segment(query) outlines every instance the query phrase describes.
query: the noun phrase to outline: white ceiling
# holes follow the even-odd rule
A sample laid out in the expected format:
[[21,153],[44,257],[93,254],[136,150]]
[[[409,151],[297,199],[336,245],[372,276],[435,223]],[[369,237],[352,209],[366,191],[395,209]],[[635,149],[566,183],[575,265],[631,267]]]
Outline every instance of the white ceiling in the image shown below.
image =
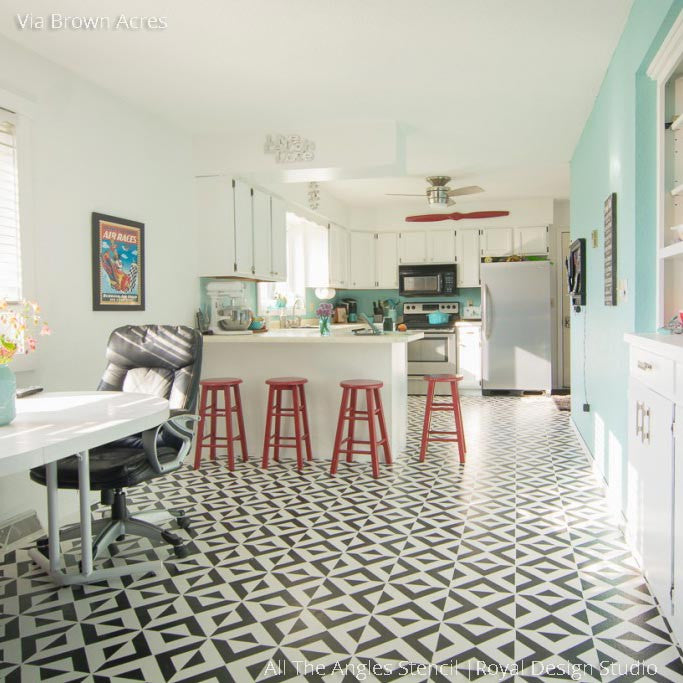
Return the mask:
[[[190,129],[216,133],[259,127],[276,132],[297,132],[297,127],[351,122],[356,119],[398,121],[406,131],[406,172],[411,178],[337,181],[325,185],[336,197],[358,204],[385,203],[384,192],[420,192],[425,188],[421,175],[448,173],[458,180],[451,185],[479,183],[487,189],[486,198],[546,196],[568,196],[568,163],[625,22],[632,0],[289,0],[205,0],[201,2],[145,0],[62,0],[58,3],[35,0],[0,0],[0,32],[92,81]],[[157,15],[166,17],[168,28],[161,32],[83,31],[19,31],[15,19],[16,12],[44,15],[54,12],[71,15]]]

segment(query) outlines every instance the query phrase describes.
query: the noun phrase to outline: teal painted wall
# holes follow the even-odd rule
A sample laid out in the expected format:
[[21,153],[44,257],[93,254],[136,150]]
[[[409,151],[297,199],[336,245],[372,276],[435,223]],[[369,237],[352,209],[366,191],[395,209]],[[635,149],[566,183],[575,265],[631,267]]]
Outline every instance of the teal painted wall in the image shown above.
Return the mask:
[[[460,301],[461,309],[471,301],[473,306],[480,306],[481,288],[461,288],[456,296],[448,297],[419,297],[411,298],[399,297],[398,290],[337,290],[335,301],[347,298],[355,298],[358,302],[358,312],[365,312],[368,316],[372,316],[372,301],[391,299],[401,302],[409,301],[421,302],[426,301]],[[313,314],[319,302],[314,293],[315,289],[307,289],[306,306],[307,312]]]
[[[655,87],[644,72],[683,5],[683,0],[636,0],[572,159],[570,217],[572,240],[583,236],[587,241],[587,306],[579,313],[572,313],[572,417],[610,485],[611,496],[623,507],[626,493],[628,350],[622,334],[632,331],[655,331],[655,241],[656,219],[655,196],[656,162],[655,129]],[[602,232],[604,199],[612,192],[617,192],[617,277],[628,282],[628,299],[611,308],[603,303],[604,266]],[[590,233],[597,228],[601,237],[598,248],[591,248]],[[590,412],[582,412],[583,402],[590,403]]]

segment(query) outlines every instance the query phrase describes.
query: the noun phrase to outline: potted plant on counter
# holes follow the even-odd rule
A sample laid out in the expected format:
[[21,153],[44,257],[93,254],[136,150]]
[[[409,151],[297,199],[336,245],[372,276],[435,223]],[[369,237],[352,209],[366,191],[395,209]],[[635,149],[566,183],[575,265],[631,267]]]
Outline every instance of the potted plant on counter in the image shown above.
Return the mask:
[[316,310],[316,313],[319,319],[319,330],[321,336],[330,336],[331,332],[330,326],[331,322],[331,318],[333,311],[333,305],[327,302],[325,302],[320,304]]
[[35,351],[37,345],[36,332],[40,335],[49,335],[51,331],[48,325],[41,321],[39,305],[33,302],[23,301],[11,304],[3,299],[0,303],[0,427],[12,422],[16,414],[16,379],[14,373],[9,365],[17,353],[27,354]]

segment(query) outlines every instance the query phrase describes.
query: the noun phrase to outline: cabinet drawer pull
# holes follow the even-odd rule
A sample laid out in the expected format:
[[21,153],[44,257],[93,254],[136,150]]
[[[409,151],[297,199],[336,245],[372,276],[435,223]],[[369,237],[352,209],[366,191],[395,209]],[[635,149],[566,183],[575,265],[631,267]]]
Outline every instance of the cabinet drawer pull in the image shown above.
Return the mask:
[[643,411],[644,405],[642,402],[638,401],[636,404],[635,428],[635,432],[636,438],[640,434],[642,430],[642,426],[641,413]]
[[639,361],[637,362],[637,366],[640,370],[647,371],[652,370],[653,367],[652,364],[644,361]]

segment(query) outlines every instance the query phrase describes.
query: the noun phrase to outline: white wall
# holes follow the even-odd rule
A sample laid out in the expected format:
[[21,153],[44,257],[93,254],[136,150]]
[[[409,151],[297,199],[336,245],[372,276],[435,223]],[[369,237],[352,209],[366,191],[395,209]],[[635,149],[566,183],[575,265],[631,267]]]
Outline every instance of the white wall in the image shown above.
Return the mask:
[[[145,112],[1,37],[0,106],[15,93],[30,102],[30,150],[27,169],[30,186],[21,186],[24,200],[29,193],[31,221],[24,224],[28,236],[23,251],[28,265],[35,264],[35,287],[24,294],[39,301],[54,334],[41,340],[36,371],[18,374],[18,384],[42,383],[47,390],[94,390],[103,369],[106,341],[112,329],[125,323],[190,323],[199,298],[195,241],[193,237],[192,149],[190,136]],[[145,312],[92,312],[91,297],[91,248],[90,223],[93,210],[145,223],[147,299]],[[26,482],[29,474],[0,478],[0,520],[27,507],[44,513],[44,488]],[[73,496],[67,495],[70,511],[74,504]]]

